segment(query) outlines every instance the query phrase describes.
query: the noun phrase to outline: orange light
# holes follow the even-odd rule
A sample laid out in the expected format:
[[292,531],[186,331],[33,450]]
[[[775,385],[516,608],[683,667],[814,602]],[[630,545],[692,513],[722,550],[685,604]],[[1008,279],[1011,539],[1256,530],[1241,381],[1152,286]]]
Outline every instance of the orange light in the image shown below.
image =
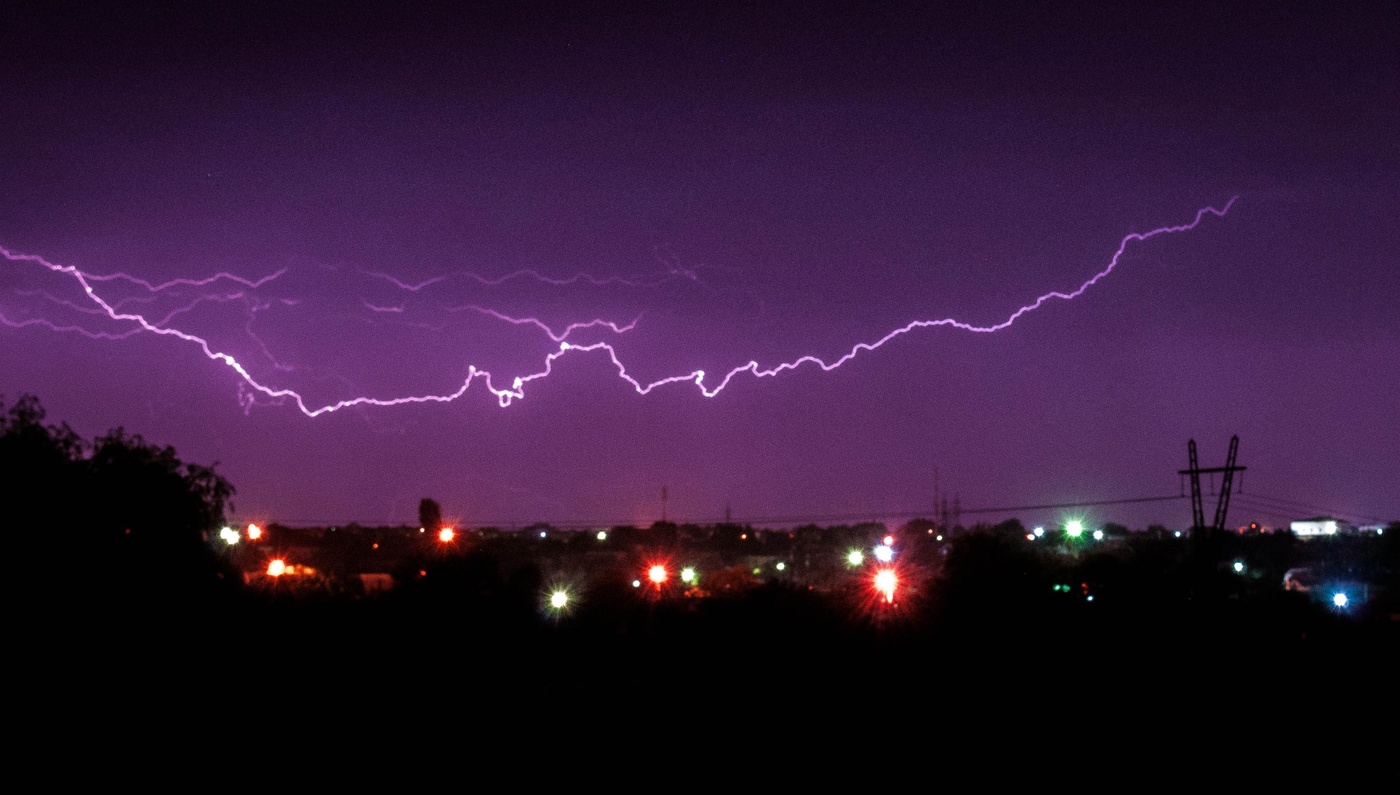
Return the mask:
[[274,559],[268,564],[267,575],[274,577],[279,577],[286,573],[287,568],[285,562],[281,559]]
[[249,539],[255,541],[260,539],[263,534],[262,528],[256,524],[250,523],[247,528],[247,535]]
[[449,543],[453,541],[455,537],[455,532],[453,528],[449,527],[442,527],[438,534],[439,541],[445,543]]

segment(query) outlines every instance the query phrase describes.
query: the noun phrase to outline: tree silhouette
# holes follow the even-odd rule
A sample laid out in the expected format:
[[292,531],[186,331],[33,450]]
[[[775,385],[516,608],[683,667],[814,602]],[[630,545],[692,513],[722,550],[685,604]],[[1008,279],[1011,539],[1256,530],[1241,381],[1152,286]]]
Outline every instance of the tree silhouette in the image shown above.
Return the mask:
[[181,462],[173,448],[154,445],[119,428],[87,444],[66,425],[45,424],[45,412],[36,397],[24,396],[0,416],[0,479],[7,497],[0,523],[22,584],[54,598],[117,604],[130,597],[186,598],[231,590],[239,578],[211,546],[210,535],[223,521],[234,487],[211,467]]

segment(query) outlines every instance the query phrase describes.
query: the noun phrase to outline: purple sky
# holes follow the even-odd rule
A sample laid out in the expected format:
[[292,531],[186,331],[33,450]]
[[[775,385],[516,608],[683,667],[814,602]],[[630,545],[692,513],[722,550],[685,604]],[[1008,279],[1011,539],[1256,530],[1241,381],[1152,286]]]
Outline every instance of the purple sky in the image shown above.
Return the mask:
[[[1044,4],[1034,12],[920,10],[916,4],[878,4],[840,13],[816,4],[475,4],[473,12],[421,10],[405,17],[390,4],[236,4],[236,10],[168,12],[146,3],[0,11],[0,395],[37,394],[51,418],[91,437],[117,426],[171,446],[186,460],[217,464],[237,489],[236,518],[293,524],[415,522],[421,497],[434,497],[460,525],[649,523],[660,518],[663,485],[676,521],[899,521],[957,494],[965,522],[1057,522],[1071,510],[969,511],[1179,494],[1189,438],[1207,467],[1223,465],[1230,436],[1239,434],[1244,491],[1231,501],[1230,523],[1275,523],[1325,512],[1353,520],[1400,520],[1400,36],[1397,14],[1385,4],[1175,3],[1108,12],[1100,4]],[[1126,235],[1189,224],[1206,208],[1193,230],[1128,241],[1113,270],[1072,300],[1053,299],[989,334],[948,325],[916,328],[829,370],[809,362],[767,378],[742,370],[710,398],[691,378],[639,394],[604,349],[565,352],[546,367],[560,340],[607,345],[641,386],[705,372],[712,392],[726,373],[757,361],[758,371],[815,356],[829,364],[914,322],[948,320],[987,328],[1051,292],[1071,293],[1109,267]],[[385,407],[363,403],[309,418],[292,399],[271,399],[188,339],[231,357],[268,390],[293,390],[311,410],[369,396],[377,400],[452,394],[482,370],[457,400]],[[1191,523],[1188,499],[1087,508],[1089,520],[1182,527]],[[186,337],[108,318],[70,271],[117,312]]]

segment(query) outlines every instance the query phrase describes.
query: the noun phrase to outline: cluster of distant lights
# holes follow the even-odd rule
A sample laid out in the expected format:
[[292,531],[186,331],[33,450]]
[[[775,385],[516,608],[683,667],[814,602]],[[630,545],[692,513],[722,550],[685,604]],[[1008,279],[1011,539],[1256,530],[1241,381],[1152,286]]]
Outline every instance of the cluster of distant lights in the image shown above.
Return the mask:
[[[1064,534],[1070,539],[1079,540],[1085,536],[1086,528],[1083,521],[1079,519],[1071,519],[1064,524]],[[1045,526],[1035,526],[1026,536],[1027,540],[1032,541],[1043,539],[1046,534]],[[1089,535],[1094,541],[1103,541],[1106,533],[1101,529],[1095,529]],[[1181,536],[1178,531],[1177,536]]]
[[[887,604],[893,604],[899,581],[898,574],[892,566],[895,557],[894,536],[886,535],[869,553],[880,565],[870,577],[871,585]],[[237,545],[244,537],[253,542],[261,541],[265,532],[257,523],[249,523],[242,532],[228,526],[221,528],[218,536],[229,546]],[[547,598],[549,608],[557,614],[567,612],[574,600],[568,587],[558,587],[549,591]],[[645,582],[659,590],[671,579],[671,570],[665,563],[652,563],[645,570]],[[310,569],[289,564],[282,558],[273,558],[268,565],[265,574],[274,578],[306,572]],[[698,588],[700,572],[693,566],[682,566],[677,577],[687,588]],[[857,547],[846,552],[845,561],[849,568],[859,568],[865,565],[865,552]],[[1077,519],[1067,521],[1064,530],[1068,538],[1079,539],[1086,533],[1083,522]],[[443,526],[436,532],[439,543],[450,544],[456,540],[457,532],[452,526]],[[1345,591],[1336,591],[1331,598],[1331,604],[1338,609],[1345,609],[1351,602]],[[1047,532],[1043,526],[1036,526],[1026,537],[1032,541],[1043,538]],[[1243,561],[1235,560],[1230,567],[1237,574],[1244,574],[1247,567]],[[1090,534],[1095,541],[1102,541],[1105,535],[1099,528]],[[608,539],[607,531],[599,530],[594,537],[600,542]],[[774,564],[775,571],[782,572],[788,568],[783,560]],[[641,588],[644,584],[643,577],[632,581],[632,588]],[[1055,591],[1071,591],[1069,585],[1055,585]],[[753,568],[756,577],[762,573],[762,568]],[[541,530],[538,537],[547,538],[547,531]],[[1093,601],[1093,595],[1086,595],[1086,601]],[[419,533],[426,533],[426,528],[420,528]]]
[[229,546],[236,545],[241,541],[245,534],[249,541],[255,542],[261,540],[264,533],[263,529],[255,523],[251,523],[246,526],[245,530],[241,532],[229,526],[222,527],[219,533],[219,537]]

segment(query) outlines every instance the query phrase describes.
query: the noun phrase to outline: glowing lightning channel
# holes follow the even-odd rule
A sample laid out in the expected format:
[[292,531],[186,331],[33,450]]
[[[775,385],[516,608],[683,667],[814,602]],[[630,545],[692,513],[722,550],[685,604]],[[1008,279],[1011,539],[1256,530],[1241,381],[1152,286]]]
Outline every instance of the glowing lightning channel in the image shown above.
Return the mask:
[[600,287],[614,285],[630,287],[656,287],[674,279],[682,278],[695,282],[701,281],[695,270],[682,267],[674,262],[668,262],[663,273],[658,275],[609,276],[603,277],[581,272],[565,277],[550,276],[534,269],[522,269],[510,272],[497,277],[490,277],[467,271],[433,277],[417,283],[407,283],[389,274],[361,269],[361,273],[385,280],[402,290],[417,293],[432,285],[446,280],[451,276],[459,276],[486,286],[498,286],[512,280],[526,279],[555,286],[567,286],[584,283]]
[[534,317],[520,318],[512,317],[491,309],[475,305],[459,307],[447,307],[446,312],[475,311],[514,325],[533,325],[544,331],[554,342],[563,342],[573,331],[594,327],[604,327],[616,334],[622,334],[634,329],[639,321],[640,317],[623,326],[611,321],[596,319],[584,322],[569,323],[562,332],[555,332],[544,322]]
[[1130,233],[1124,237],[1106,267],[1069,293],[1054,291],[1042,295],[1032,302],[1019,308],[1001,322],[992,325],[978,326],[951,318],[915,321],[894,330],[872,343],[858,343],[838,359],[828,362],[816,356],[808,355],[763,370],[755,360],[733,368],[713,387],[705,386],[705,371],[697,370],[688,374],[672,376],[644,384],[629,376],[613,348],[605,342],[582,346],[561,343],[564,350],[606,351],[621,378],[631,384],[638,393],[645,395],[655,388],[674,383],[693,382],[705,397],[713,397],[720,393],[737,374],[749,372],[756,377],[771,377],[806,364],[815,364],[825,371],[835,370],[864,351],[874,351],[893,339],[916,329],[945,326],[978,333],[993,333],[1009,327],[1023,315],[1040,307],[1052,299],[1071,300],[1081,295],[1115,269],[1130,242],[1143,241],[1164,234],[1194,230],[1207,214],[1224,217],[1238,198],[1234,195],[1222,208],[1208,207],[1200,209],[1189,224],[1160,227],[1144,233]]
[[151,292],[159,292],[177,286],[203,287],[220,280],[230,280],[244,285],[250,289],[255,289],[283,275],[288,271],[284,268],[255,281],[249,280],[230,273],[221,272],[200,280],[186,279],[174,279],[157,285],[145,280],[122,272],[104,275],[84,274],[89,281],[100,282],[118,280],[128,281],[144,287]]
[[[1192,222],[1124,235],[1106,267],[1069,292],[1052,291],[1015,310],[1003,321],[983,327],[950,318],[914,321],[893,330],[876,341],[857,343],[845,354],[830,362],[810,354],[764,369],[755,360],[731,369],[712,386],[706,384],[706,372],[698,370],[645,383],[631,376],[612,345],[602,342],[579,346],[564,339],[575,328],[603,325],[618,333],[631,329],[636,321],[622,328],[604,321],[572,324],[559,334],[534,318],[517,319],[477,307],[467,307],[515,324],[536,324],[560,344],[558,349],[546,355],[541,372],[515,377],[509,389],[495,387],[491,374],[472,365],[460,387],[450,393],[389,398],[356,397],[313,408],[293,389],[271,387],[258,381],[234,356],[214,349],[208,340],[164,324],[182,309],[155,323],[138,314],[121,312],[94,291],[92,282],[123,278],[156,291],[178,284],[203,285],[224,277],[253,287],[281,276],[283,270],[255,282],[222,273],[204,280],[176,280],[157,285],[127,275],[91,276],[71,266],[58,265],[36,255],[14,253],[0,245],[0,255],[13,262],[29,262],[76,279],[89,299],[113,321],[136,323],[139,331],[173,337],[198,346],[207,358],[232,368],[252,390],[274,399],[291,399],[302,413],[312,418],[354,406],[391,407],[412,404],[453,402],[464,394],[479,377],[503,408],[524,397],[524,385],[551,375],[555,360],[571,352],[605,352],[620,377],[642,395],[666,385],[692,381],[705,397],[716,397],[738,374],[747,372],[758,378],[771,377],[809,363],[831,372],[865,351],[873,351],[896,338],[917,329],[945,326],[976,333],[993,333],[1009,327],[1018,319],[1053,299],[1073,300],[1115,270],[1128,245],[1161,235],[1194,230],[1207,214],[1224,218],[1236,200],[1234,196],[1220,209],[1209,206],[1198,210]],[[566,280],[552,280],[526,269],[492,280],[473,277],[491,285],[526,274],[551,283],[567,284],[584,277],[596,284],[628,283],[619,277],[599,280],[579,274]],[[102,339],[115,336],[58,326],[44,320],[12,321],[0,314],[0,322],[18,329],[37,324],[59,331],[76,330]],[[417,292],[438,279],[411,286],[384,274],[371,274],[388,279],[404,289]]]

